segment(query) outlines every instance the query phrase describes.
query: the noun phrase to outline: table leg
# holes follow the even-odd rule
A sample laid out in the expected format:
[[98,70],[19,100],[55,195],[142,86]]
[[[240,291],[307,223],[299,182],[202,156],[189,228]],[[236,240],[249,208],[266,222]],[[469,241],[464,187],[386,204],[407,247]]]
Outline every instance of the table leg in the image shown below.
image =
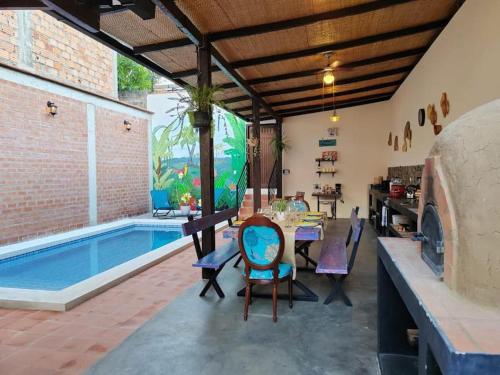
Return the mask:
[[317,196],[317,211],[320,212],[320,198],[321,197]]

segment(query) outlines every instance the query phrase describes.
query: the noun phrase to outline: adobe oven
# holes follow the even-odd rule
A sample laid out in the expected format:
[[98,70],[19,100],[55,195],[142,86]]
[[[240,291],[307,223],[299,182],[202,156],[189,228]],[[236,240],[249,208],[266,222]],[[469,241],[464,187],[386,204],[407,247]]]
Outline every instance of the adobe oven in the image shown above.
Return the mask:
[[422,246],[422,257],[438,277],[443,278],[447,286],[462,295],[479,303],[500,307],[500,99],[474,109],[446,127],[436,141],[425,163],[421,184],[422,190],[419,206],[419,218],[418,229]]

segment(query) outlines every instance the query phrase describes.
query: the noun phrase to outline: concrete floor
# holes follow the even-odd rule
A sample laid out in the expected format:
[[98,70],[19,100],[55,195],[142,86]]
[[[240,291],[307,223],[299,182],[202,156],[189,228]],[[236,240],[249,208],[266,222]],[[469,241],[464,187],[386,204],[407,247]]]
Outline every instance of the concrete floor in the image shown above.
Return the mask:
[[[354,307],[348,307],[338,300],[326,306],[322,303],[329,291],[329,284],[326,277],[307,272],[299,272],[297,277],[320,296],[320,302],[295,302],[293,309],[289,309],[285,301],[278,301],[278,323],[273,323],[271,317],[271,301],[267,299],[255,299],[251,307],[248,321],[244,322],[242,317],[243,299],[236,296],[236,291],[244,285],[238,268],[226,267],[220,276],[220,283],[226,294],[226,299],[218,299],[212,291],[204,298],[198,297],[202,282],[178,297],[86,373],[91,374],[142,374],[255,374],[262,375],[274,373],[287,374],[379,374],[376,356],[376,236],[371,227],[366,225],[353,272],[344,284],[346,292],[353,302]],[[329,231],[340,234],[347,233],[349,220],[338,220],[329,225]],[[319,243],[311,249],[312,257],[317,258]]]

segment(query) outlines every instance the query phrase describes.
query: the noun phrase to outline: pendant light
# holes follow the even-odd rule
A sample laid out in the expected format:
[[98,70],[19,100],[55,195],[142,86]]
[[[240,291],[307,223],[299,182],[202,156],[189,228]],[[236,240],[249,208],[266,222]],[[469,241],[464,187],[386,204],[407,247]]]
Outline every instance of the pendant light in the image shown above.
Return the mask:
[[333,69],[325,69],[325,71],[323,77],[323,83],[327,85],[333,84],[335,80],[334,74],[333,73]]

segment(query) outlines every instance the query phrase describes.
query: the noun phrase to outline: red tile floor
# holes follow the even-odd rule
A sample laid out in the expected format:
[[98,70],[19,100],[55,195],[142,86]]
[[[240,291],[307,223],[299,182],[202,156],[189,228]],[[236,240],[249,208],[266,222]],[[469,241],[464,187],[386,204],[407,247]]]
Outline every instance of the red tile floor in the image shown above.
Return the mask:
[[[16,375],[23,374],[79,374],[83,372],[101,357],[118,345],[135,330],[185,290],[200,280],[200,270],[191,266],[196,257],[193,246],[183,251],[66,312],[0,309],[0,374]],[[217,236],[217,241],[222,241],[220,232]]]

